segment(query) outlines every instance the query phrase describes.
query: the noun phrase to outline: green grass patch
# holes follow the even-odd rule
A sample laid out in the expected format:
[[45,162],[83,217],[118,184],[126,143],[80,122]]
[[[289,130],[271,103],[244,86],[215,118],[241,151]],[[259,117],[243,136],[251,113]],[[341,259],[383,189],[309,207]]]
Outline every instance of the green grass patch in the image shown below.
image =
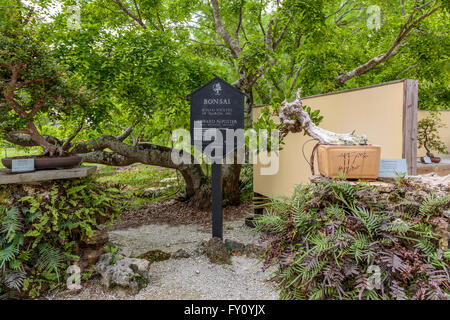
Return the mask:
[[96,177],[97,181],[108,184],[118,186],[126,196],[127,201],[126,206],[129,209],[139,209],[145,207],[150,203],[178,196],[177,190],[184,190],[184,182],[182,178],[177,176],[175,170],[139,164],[135,164],[124,168],[107,166],[96,173]]

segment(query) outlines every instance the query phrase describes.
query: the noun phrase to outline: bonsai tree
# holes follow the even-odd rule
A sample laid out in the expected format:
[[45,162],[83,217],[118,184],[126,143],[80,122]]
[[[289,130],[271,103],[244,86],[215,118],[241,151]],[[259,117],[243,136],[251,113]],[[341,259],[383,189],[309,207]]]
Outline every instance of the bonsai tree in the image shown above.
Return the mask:
[[282,134],[285,135],[289,132],[295,133],[305,131],[303,132],[322,144],[333,144],[338,145],[342,144],[347,145],[367,145],[367,137],[354,135],[354,133],[335,133],[316,126],[317,121],[313,121],[310,115],[304,107],[301,98],[301,89],[298,89],[296,99],[290,103],[286,101],[282,103],[279,114],[280,121],[284,125],[281,130]]
[[438,129],[447,127],[442,123],[438,112],[431,112],[427,117],[423,119],[418,122],[418,141],[419,147],[426,149],[426,155],[431,158],[434,158],[433,150],[444,154],[449,154],[445,144],[440,140],[440,136],[438,134]]
[[7,18],[0,28],[0,128],[6,135],[15,134],[21,134],[28,135],[35,144],[43,148],[43,155],[64,155],[67,144],[63,145],[58,141],[50,141],[41,135],[35,124],[36,119],[45,115],[49,115],[54,118],[68,112],[70,107],[77,105],[83,105],[82,95],[70,84],[67,76],[55,62],[48,47],[44,44],[44,40],[33,25],[31,15],[24,18],[16,11],[11,11],[4,13]]
[[[304,133],[304,135],[308,135],[322,144],[347,145],[367,145],[367,136],[355,136],[354,132],[350,133],[337,133],[326,130],[318,126],[324,118],[320,114],[320,110],[312,111],[310,107],[304,106],[301,97],[301,87],[297,92],[296,98],[291,102],[283,101],[280,106],[275,106],[271,111],[268,107],[264,108],[260,116],[254,126],[254,130],[265,129],[270,131],[276,129],[280,131],[280,138],[278,144],[284,144],[284,138],[290,133]],[[280,123],[276,124],[270,117],[276,114],[280,119]],[[266,151],[271,151],[269,144]]]

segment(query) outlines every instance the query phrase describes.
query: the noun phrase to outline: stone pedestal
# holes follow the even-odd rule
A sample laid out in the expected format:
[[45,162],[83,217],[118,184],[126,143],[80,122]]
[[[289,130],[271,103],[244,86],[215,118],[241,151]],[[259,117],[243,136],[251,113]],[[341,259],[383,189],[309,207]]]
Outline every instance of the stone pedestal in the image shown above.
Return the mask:
[[[377,188],[382,192],[388,193],[389,192],[393,191],[396,185],[392,182],[386,181],[377,181],[373,180],[371,181],[364,181],[368,184]],[[324,177],[320,175],[309,176],[309,180],[312,182],[320,180],[331,180],[328,178]],[[346,180],[347,183],[354,185],[358,183],[358,181]]]
[[440,176],[445,176],[450,174],[450,159],[442,159],[440,163],[424,164],[419,162],[417,165],[417,173],[418,175],[422,175],[431,173],[435,173]]

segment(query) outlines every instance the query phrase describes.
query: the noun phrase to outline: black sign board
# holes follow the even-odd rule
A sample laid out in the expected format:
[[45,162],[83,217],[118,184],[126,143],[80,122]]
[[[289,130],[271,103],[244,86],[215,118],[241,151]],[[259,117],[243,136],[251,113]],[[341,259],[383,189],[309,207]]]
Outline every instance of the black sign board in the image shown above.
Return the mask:
[[[191,144],[198,148],[201,152],[205,152],[208,146],[215,146],[214,151],[221,149],[221,153],[211,155],[216,159],[221,159],[227,154],[234,151],[244,143],[239,140],[235,130],[244,129],[244,111],[245,95],[237,89],[222,79],[216,76],[215,78],[189,95],[191,102],[190,117],[191,139]],[[216,131],[211,129],[219,129],[222,139],[217,141],[212,133]]]
[[[243,141],[243,132],[240,140],[235,130],[244,129],[244,111],[245,95],[234,87],[222,79],[216,76],[215,78],[189,95],[191,101],[190,116],[190,122],[191,144],[202,152],[210,156],[212,161],[212,237],[223,238],[222,196],[221,185],[221,161],[228,153],[232,152],[241,146],[246,141]],[[221,134],[221,140],[216,138],[219,130]],[[211,153],[205,151],[212,146]]]

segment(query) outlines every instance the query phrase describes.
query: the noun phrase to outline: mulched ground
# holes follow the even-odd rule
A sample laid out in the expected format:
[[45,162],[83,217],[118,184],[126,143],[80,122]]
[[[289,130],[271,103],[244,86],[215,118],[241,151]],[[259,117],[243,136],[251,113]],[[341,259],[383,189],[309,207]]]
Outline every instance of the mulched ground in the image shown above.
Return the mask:
[[[124,211],[121,215],[121,222],[114,224],[114,229],[124,229],[137,227],[150,224],[167,224],[171,225],[190,224],[197,224],[205,226],[211,225],[211,210],[199,210],[188,203],[179,201],[174,199],[150,203],[145,209]],[[252,203],[245,203],[238,206],[229,206],[223,209],[224,221],[229,221],[253,215],[253,208]]]

